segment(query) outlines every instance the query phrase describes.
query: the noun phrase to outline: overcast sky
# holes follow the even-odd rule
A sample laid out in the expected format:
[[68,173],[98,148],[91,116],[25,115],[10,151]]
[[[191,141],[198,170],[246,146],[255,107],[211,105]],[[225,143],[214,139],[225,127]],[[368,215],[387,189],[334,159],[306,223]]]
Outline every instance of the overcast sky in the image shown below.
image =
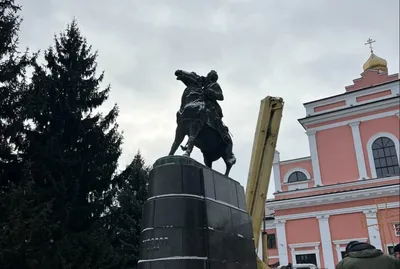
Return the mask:
[[[344,92],[344,86],[350,84],[362,71],[362,66],[369,56],[369,50],[364,44],[369,37],[375,39],[375,53],[388,60],[390,73],[397,73],[399,68],[399,0],[306,0],[271,1],[267,0],[121,0],[117,1],[93,0],[16,0],[23,6],[22,15],[24,19],[20,34],[21,47],[29,46],[31,51],[42,50],[53,44],[53,34],[63,31],[75,16],[83,35],[98,53],[99,71],[105,70],[105,82],[111,84],[112,90],[106,106],[110,108],[113,103],[118,103],[120,110],[119,124],[124,136],[123,154],[120,161],[122,167],[128,164],[139,148],[149,165],[169,152],[175,129],[175,114],[179,107],[183,84],[175,80],[174,70],[181,69],[205,75],[211,68],[218,72],[225,99],[221,104],[225,115],[224,120],[233,134],[234,150],[238,160],[231,173],[232,177],[246,187],[251,150],[260,101],[268,95],[284,97],[285,103],[284,113],[277,148],[281,154],[281,160],[309,156],[308,139],[297,120],[305,115],[304,102]],[[221,159],[214,167],[218,170],[224,172],[225,167]],[[195,149],[192,156],[202,162],[199,150]],[[269,197],[275,187],[271,180]]]

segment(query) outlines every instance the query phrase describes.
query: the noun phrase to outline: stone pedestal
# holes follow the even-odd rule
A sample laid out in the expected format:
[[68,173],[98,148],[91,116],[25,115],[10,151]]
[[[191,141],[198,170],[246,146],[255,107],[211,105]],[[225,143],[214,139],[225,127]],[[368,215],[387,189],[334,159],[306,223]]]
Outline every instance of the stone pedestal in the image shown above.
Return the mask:
[[167,156],[156,161],[150,176],[148,200],[145,205],[142,223],[141,248],[140,260],[138,265],[138,269],[257,269],[256,256],[253,239],[252,226],[250,217],[246,211],[244,188],[237,182],[219,173],[204,166],[192,159],[180,156]]

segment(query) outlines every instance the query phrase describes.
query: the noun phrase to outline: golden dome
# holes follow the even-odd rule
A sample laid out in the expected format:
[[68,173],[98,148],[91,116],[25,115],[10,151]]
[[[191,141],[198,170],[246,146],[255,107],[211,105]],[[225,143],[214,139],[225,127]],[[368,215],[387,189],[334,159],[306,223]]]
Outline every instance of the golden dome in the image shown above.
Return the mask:
[[387,65],[387,61],[384,59],[377,56],[372,52],[368,60],[364,63],[363,68],[364,71],[372,69],[375,70],[386,71],[388,70]]

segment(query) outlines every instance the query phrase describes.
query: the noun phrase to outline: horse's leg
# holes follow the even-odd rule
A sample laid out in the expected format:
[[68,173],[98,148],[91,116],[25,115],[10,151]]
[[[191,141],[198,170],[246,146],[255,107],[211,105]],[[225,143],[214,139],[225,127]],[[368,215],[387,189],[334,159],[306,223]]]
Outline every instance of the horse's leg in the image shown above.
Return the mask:
[[233,163],[225,162],[226,166],[225,176],[229,176],[230,171],[233,165],[231,164]]
[[195,140],[197,136],[201,129],[201,122],[197,121],[195,121],[190,123],[188,137],[189,135],[188,141],[186,147],[187,147],[185,153],[182,155],[185,156],[190,157],[191,154],[194,146]]
[[179,146],[182,142],[185,136],[184,129],[179,123],[177,127],[176,126],[175,138],[173,143],[171,147],[171,149],[168,155],[174,155]]
[[203,153],[204,161],[204,163],[207,167],[212,168],[212,162],[208,156]]
[[225,175],[228,176],[229,176],[230,171],[232,167],[236,162],[236,159],[233,153],[233,144],[232,142],[228,144],[227,144],[225,148],[225,151],[223,155],[223,159],[226,165],[226,170]]

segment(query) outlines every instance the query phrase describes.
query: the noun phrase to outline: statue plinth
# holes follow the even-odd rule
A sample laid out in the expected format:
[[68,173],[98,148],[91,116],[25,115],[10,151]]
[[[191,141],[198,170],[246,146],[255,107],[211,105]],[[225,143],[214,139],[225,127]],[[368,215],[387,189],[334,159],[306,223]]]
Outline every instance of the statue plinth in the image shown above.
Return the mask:
[[156,161],[150,175],[148,200],[145,202],[142,223],[141,246],[140,260],[138,265],[138,269],[217,269],[224,268],[257,269],[251,219],[246,209],[244,188],[237,182],[187,157],[177,156],[167,156]]

